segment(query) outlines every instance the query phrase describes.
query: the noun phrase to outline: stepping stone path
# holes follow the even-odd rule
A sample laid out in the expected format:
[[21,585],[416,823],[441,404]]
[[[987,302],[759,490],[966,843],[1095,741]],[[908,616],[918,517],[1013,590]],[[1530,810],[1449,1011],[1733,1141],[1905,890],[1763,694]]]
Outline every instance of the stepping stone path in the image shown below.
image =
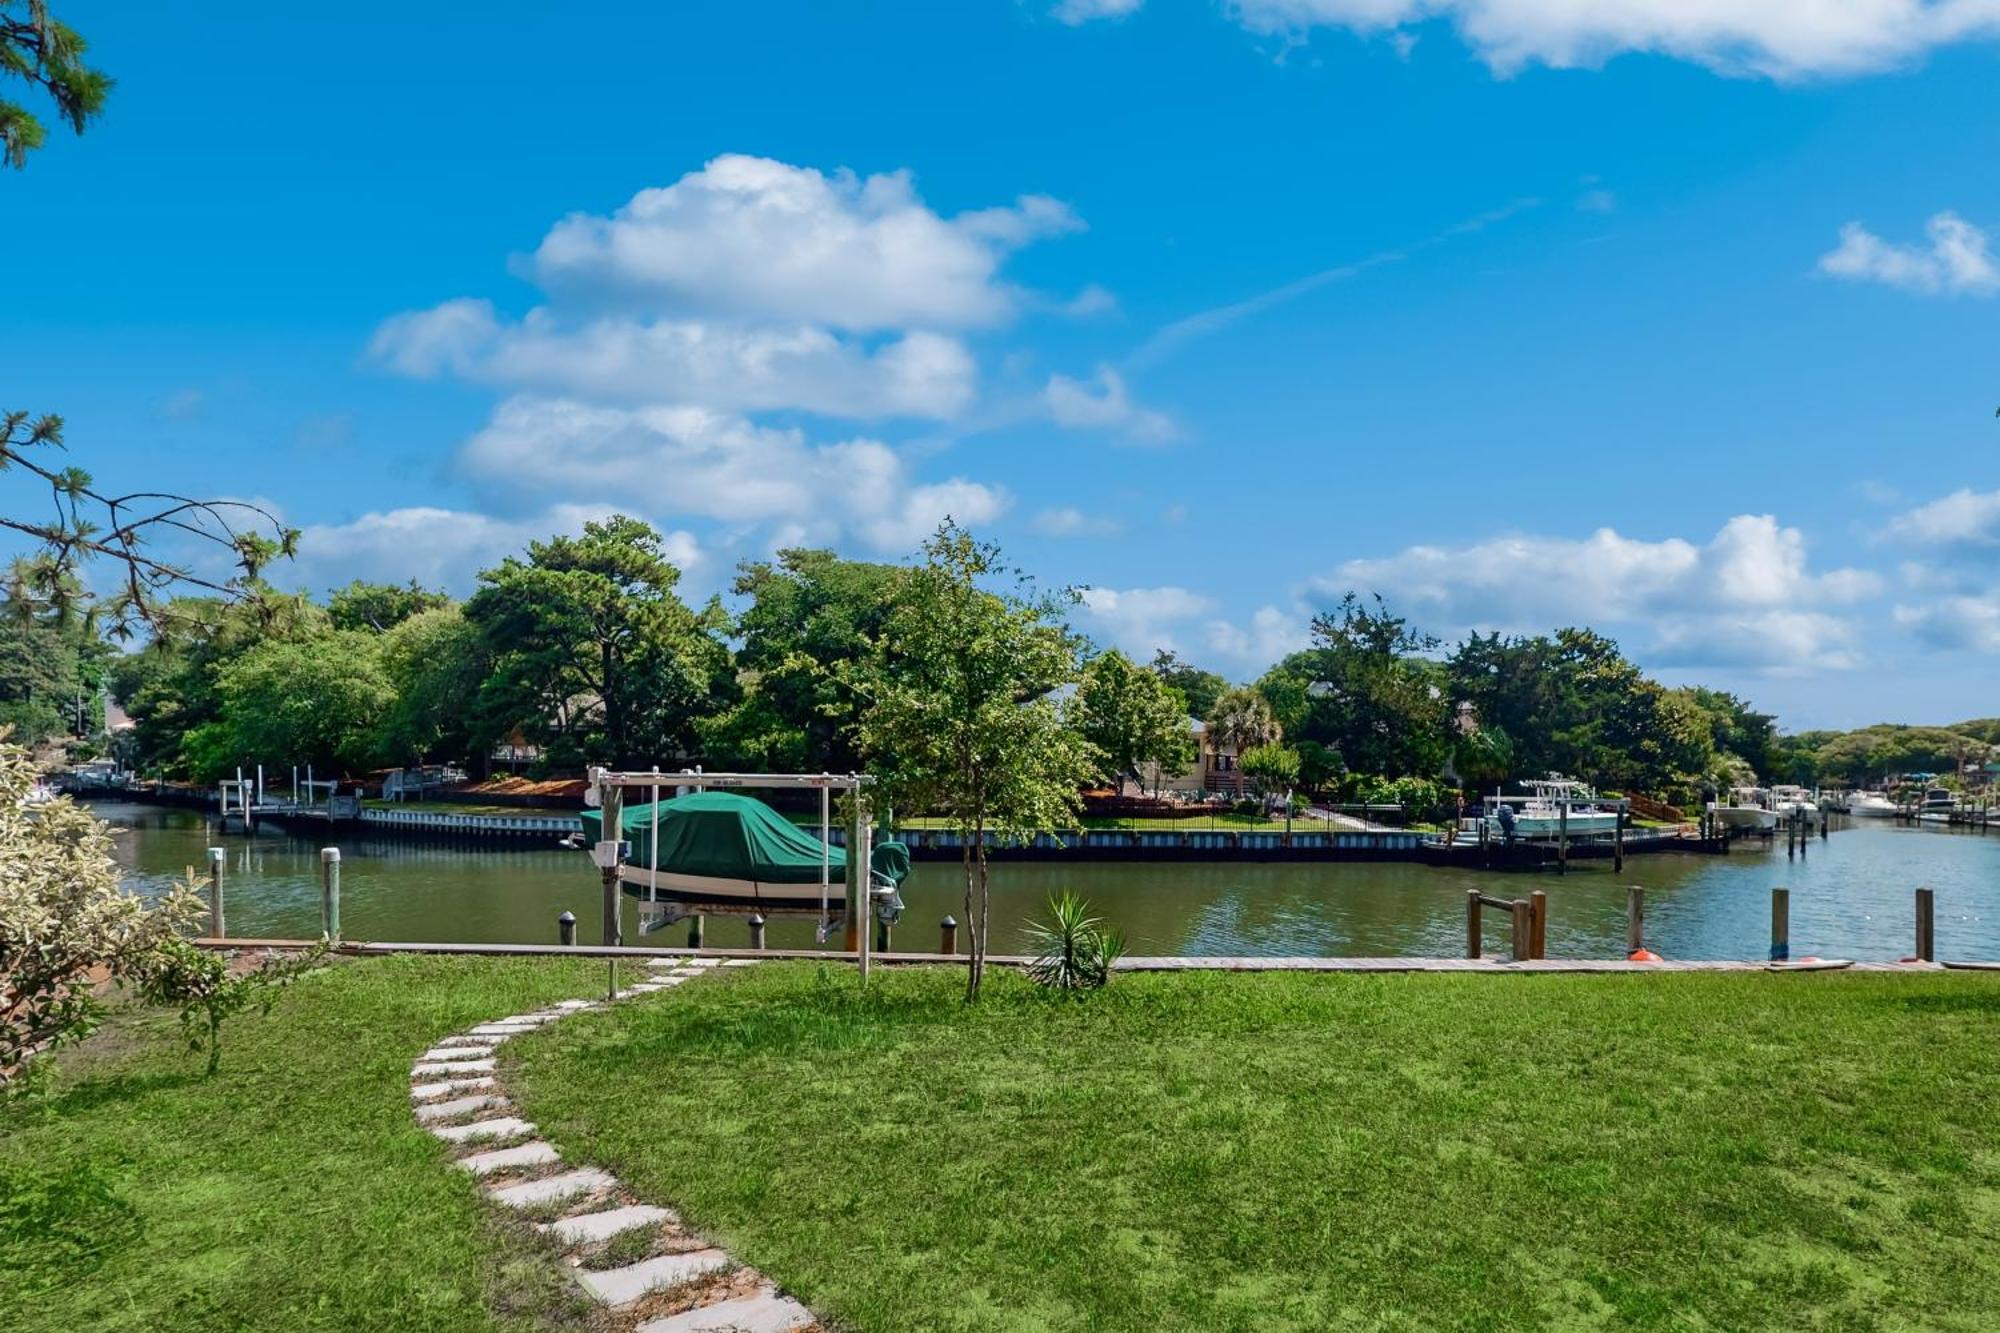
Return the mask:
[[[613,1311],[630,1311],[619,1328],[637,1326],[637,1333],[804,1333],[821,1328],[811,1310],[684,1228],[675,1211],[637,1199],[613,1174],[595,1167],[566,1163],[554,1146],[533,1136],[536,1126],[517,1116],[496,1077],[495,1051],[502,1042],[565,1017],[603,1007],[607,1000],[559,1001],[545,1010],[502,1018],[438,1040],[413,1062],[411,1093],[416,1121],[459,1154],[455,1164],[479,1180],[488,1198],[501,1207],[530,1212],[541,1231],[562,1247],[581,1287]],[[667,992],[716,968],[754,965],[757,959],[654,959],[644,979],[618,992],[616,1003]],[[604,1257],[614,1240],[627,1252],[647,1256],[622,1265]],[[631,1250],[624,1239],[639,1232],[650,1238],[650,1252]]]

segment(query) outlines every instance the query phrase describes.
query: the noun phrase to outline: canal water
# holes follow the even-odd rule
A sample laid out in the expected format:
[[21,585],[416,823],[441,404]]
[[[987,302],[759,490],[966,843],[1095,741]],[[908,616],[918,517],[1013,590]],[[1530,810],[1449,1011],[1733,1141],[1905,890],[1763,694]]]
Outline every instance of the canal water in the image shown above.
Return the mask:
[[[1913,888],[1935,889],[1937,951],[1944,958],[2000,959],[2000,835],[1856,820],[1791,862],[1781,841],[1771,850],[1742,843],[1728,856],[1657,854],[1629,857],[1621,877],[1604,862],[1583,863],[1568,874],[1497,874],[1396,863],[995,864],[993,949],[1009,953],[1027,948],[1024,930],[1055,890],[1073,888],[1125,931],[1133,953],[1175,955],[1462,956],[1467,888],[1510,899],[1543,888],[1550,900],[1549,957],[1607,958],[1623,954],[1627,883],[1646,887],[1646,944],[1669,959],[1761,959],[1768,949],[1770,888],[1790,887],[1792,953],[1874,960],[1905,956],[1913,945]],[[427,843],[344,838],[342,930],[349,939],[555,943],[557,915],[574,911],[581,944],[599,939],[599,878],[582,851],[481,851]],[[99,802],[95,811],[119,829],[117,854],[135,888],[154,889],[205,861],[210,843],[227,848],[226,921],[232,936],[303,937],[319,933],[319,844],[266,826],[255,836],[209,837],[199,812]],[[943,915],[964,916],[957,864],[919,863],[903,892],[909,909],[895,934],[897,948],[935,949]],[[778,920],[768,930],[771,947],[813,947],[813,923]],[[706,941],[713,947],[742,947],[748,939],[741,919],[710,918]],[[1506,954],[1505,914],[1487,912],[1489,954]],[[686,925],[674,925],[643,941],[671,947],[686,943]],[[627,902],[626,941],[639,943],[635,909]]]

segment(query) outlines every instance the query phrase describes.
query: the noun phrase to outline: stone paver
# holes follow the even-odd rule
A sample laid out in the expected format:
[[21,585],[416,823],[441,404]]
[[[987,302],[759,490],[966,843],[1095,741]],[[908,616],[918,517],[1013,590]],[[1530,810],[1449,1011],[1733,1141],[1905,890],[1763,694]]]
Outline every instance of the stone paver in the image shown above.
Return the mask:
[[411,1094],[413,1099],[422,1100],[451,1092],[494,1087],[496,1083],[491,1076],[449,1078],[427,1083],[412,1085]]
[[579,1283],[595,1298],[613,1307],[628,1304],[651,1291],[675,1286],[730,1266],[730,1257],[718,1248],[681,1254],[657,1256],[623,1268],[597,1271],[580,1270],[577,1275]]
[[556,1201],[592,1190],[608,1189],[616,1185],[616,1178],[602,1169],[586,1167],[516,1185],[499,1187],[490,1191],[490,1197],[503,1205],[519,1209]]
[[[461,1144],[531,1135],[536,1127],[513,1114],[493,1075],[497,1044],[571,1014],[602,1007],[605,1001],[574,998],[528,1014],[514,1015],[438,1039],[412,1066],[415,1119],[441,1139]],[[486,1187],[494,1203],[520,1210],[545,1206],[595,1207],[597,1211],[551,1221],[540,1228],[567,1246],[593,1245],[636,1228],[678,1226],[679,1219],[671,1209],[643,1203],[618,1204],[615,1198],[590,1200],[620,1188],[615,1176],[595,1167],[576,1167],[534,1180]],[[814,1323],[810,1310],[766,1285],[748,1296],[736,1297],[646,1323],[641,1333],[791,1333]],[[629,1305],[649,1292],[676,1287],[735,1265],[719,1247],[701,1250],[656,1256],[622,1268],[576,1272],[577,1280],[591,1296],[613,1307]],[[455,1164],[478,1177],[512,1169],[559,1165],[562,1157],[549,1142],[531,1141],[466,1153]],[[719,966],[753,966],[756,959],[653,959],[639,981],[616,994],[618,999],[654,993],[692,980]],[[487,1118],[460,1123],[442,1123],[481,1113]],[[760,1282],[753,1270],[739,1276]]]
[[469,1171],[476,1176],[483,1176],[497,1171],[548,1164],[561,1160],[552,1145],[538,1141],[522,1145],[472,1154],[458,1160],[456,1165]]
[[635,1227],[654,1225],[673,1219],[675,1215],[668,1209],[644,1204],[618,1207],[599,1212],[561,1219],[542,1228],[567,1243],[582,1244],[598,1242]]
[[504,1099],[495,1094],[470,1096],[418,1107],[415,1111],[416,1118],[421,1124],[450,1119],[480,1109],[506,1106]]
[[478,1140],[519,1137],[534,1132],[533,1124],[513,1116],[502,1116],[460,1125],[431,1126],[431,1133],[449,1142],[464,1143]]
[[731,1299],[641,1324],[636,1333],[789,1333],[810,1326],[815,1320],[809,1309],[798,1302],[773,1291],[766,1291],[750,1296]]

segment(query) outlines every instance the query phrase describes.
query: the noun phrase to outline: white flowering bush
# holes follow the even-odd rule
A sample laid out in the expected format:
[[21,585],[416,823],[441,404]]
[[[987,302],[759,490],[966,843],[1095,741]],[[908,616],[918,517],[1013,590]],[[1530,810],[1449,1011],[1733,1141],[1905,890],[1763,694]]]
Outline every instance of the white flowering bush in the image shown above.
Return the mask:
[[124,890],[112,859],[109,828],[67,798],[32,805],[35,771],[26,749],[0,741],[0,1084],[17,1075],[35,1055],[62,1043],[79,1039],[95,1027],[103,1011],[94,991],[104,983],[133,976],[153,951],[200,915],[201,900],[183,885],[151,904]]

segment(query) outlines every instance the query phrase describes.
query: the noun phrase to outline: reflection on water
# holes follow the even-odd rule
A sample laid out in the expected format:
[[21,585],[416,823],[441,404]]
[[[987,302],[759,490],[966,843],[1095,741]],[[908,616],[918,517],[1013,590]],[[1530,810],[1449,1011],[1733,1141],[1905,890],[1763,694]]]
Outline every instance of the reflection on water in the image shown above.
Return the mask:
[[[1812,846],[1802,860],[1745,845],[1726,858],[1667,854],[1631,857],[1621,878],[1597,861],[1566,875],[1487,874],[1396,863],[995,864],[994,950],[1022,948],[1022,928],[1055,889],[1074,888],[1125,931],[1134,953],[1203,955],[1456,956],[1463,951],[1465,890],[1515,898],[1543,888],[1550,896],[1549,956],[1612,957],[1622,952],[1627,883],[1647,888],[1647,943],[1668,958],[1762,958],[1768,945],[1769,889],[1790,887],[1792,953],[1883,960],[1909,953],[1913,937],[1912,889],[1921,885],[1937,890],[1937,947],[1945,958],[2000,958],[2000,836],[1863,820]],[[582,852],[485,850],[343,837],[342,927],[350,938],[554,943],[556,918],[566,907],[578,916],[580,943],[597,941],[598,878]],[[319,844],[270,830],[214,840],[228,849],[227,910],[232,935],[299,936],[318,933]],[[134,885],[153,888],[205,861],[204,818],[195,812],[101,803],[96,812],[122,828],[118,855]],[[958,865],[919,863],[903,894],[909,909],[895,935],[898,948],[935,948],[940,918],[964,915]],[[772,921],[767,940],[772,947],[813,947],[811,922]],[[741,920],[711,919],[706,937],[712,946],[741,946],[748,936]],[[1489,952],[1505,953],[1505,923],[1489,912]],[[648,938],[663,945],[684,943],[683,929],[673,926]],[[626,939],[636,940],[637,924],[627,904]]]

